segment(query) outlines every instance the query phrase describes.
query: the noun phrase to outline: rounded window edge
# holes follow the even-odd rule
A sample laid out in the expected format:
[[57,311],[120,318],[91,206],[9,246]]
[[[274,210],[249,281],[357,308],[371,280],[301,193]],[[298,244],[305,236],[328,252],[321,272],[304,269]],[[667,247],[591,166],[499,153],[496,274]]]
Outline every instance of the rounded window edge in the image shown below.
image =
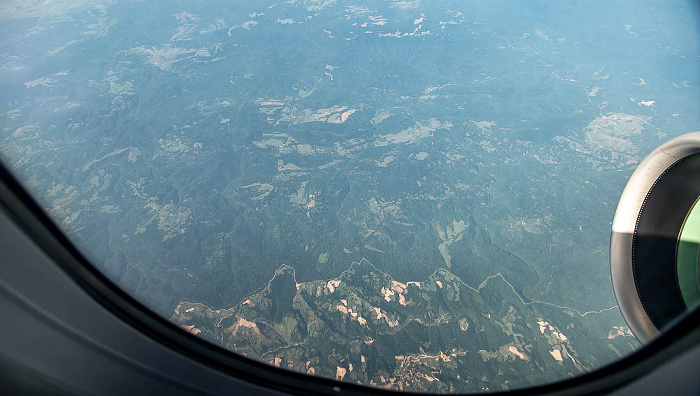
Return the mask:
[[[48,257],[93,299],[119,319],[145,336],[180,355],[228,376],[271,390],[291,394],[324,394],[333,395],[374,394],[381,395],[396,394],[395,391],[337,381],[321,377],[312,376],[272,366],[237,354],[198,338],[159,315],[126,293],[92,265],[72,244],[7,170],[0,163],[0,208]],[[665,332],[644,347],[621,359],[576,377],[533,387],[506,391],[491,392],[491,394],[531,395],[590,395],[612,392],[630,383],[664,363],[673,359],[700,342],[700,309],[694,309],[671,324]]]

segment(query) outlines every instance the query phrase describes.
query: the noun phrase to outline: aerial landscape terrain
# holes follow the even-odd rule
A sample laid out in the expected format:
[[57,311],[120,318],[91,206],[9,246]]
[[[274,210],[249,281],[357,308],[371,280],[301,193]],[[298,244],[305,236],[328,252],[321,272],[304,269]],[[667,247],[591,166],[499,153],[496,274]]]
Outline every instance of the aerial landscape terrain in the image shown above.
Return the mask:
[[669,139],[700,128],[698,34],[697,7],[694,2],[577,2],[288,0],[226,1],[10,0],[0,6],[0,158],[90,261],[116,284],[181,329],[231,351],[287,370],[388,389],[439,393],[499,391],[558,381],[594,370],[633,352],[639,345],[620,314],[611,285],[608,258],[611,223],[621,191],[638,163],[652,150]]

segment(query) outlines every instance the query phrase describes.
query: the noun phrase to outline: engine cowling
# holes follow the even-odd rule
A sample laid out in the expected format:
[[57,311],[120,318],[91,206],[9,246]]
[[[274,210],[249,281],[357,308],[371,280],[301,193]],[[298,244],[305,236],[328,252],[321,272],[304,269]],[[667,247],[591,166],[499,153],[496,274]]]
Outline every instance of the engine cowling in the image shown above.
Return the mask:
[[620,309],[630,328],[640,342],[647,343],[675,320],[700,303],[700,202],[700,132],[693,132],[671,140],[657,148],[642,161],[629,180],[622,194],[613,220],[610,251],[611,274],[615,293]]

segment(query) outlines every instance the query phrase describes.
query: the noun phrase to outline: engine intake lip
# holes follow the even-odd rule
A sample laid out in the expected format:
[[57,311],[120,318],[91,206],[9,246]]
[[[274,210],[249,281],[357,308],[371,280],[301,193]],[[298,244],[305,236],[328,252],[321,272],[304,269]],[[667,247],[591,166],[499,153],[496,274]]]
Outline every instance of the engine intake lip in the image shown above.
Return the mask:
[[634,334],[643,343],[647,343],[658,335],[661,330],[688,310],[679,286],[678,266],[676,262],[679,238],[689,214],[700,195],[700,159],[700,132],[693,132],[671,140],[656,149],[643,160],[631,177],[622,194],[613,220],[610,250],[611,275],[616,298],[623,316]]

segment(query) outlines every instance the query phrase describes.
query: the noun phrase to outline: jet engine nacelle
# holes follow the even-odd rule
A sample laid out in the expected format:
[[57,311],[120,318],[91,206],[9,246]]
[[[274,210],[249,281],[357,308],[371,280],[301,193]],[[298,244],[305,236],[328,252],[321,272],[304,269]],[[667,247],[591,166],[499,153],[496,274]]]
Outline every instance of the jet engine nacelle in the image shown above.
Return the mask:
[[700,132],[693,132],[671,140],[654,150],[638,167],[629,180],[622,194],[613,221],[610,251],[611,274],[615,293],[621,311],[630,328],[640,342],[647,343],[669,324],[700,302],[699,254],[700,250],[700,153]]

